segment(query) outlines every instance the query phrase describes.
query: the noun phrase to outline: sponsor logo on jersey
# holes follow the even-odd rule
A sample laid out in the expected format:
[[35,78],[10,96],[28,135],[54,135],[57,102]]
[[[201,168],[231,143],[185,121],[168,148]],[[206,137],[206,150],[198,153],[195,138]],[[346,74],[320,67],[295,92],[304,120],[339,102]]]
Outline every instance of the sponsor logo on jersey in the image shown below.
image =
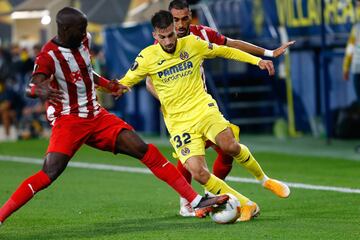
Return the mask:
[[192,74],[193,64],[191,61],[186,61],[170,67],[164,70],[157,73],[159,78],[165,83],[170,82],[168,81],[176,80],[180,78],[185,77],[191,74]]

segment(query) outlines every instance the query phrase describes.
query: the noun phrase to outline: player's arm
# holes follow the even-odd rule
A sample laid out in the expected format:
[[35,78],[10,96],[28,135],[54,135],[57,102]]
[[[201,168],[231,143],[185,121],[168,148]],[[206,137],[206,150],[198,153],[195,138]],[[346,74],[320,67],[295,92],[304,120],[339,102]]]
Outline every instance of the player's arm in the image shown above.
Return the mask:
[[275,71],[272,61],[262,59],[258,57],[252,55],[243,51],[225,46],[220,46],[215,44],[209,43],[197,38],[194,42],[194,47],[198,49],[199,53],[203,55],[205,58],[209,58],[220,57],[233,60],[244,62],[259,66],[260,69],[269,71],[269,75],[274,75]]
[[345,54],[343,62],[343,74],[344,80],[348,80],[349,78],[349,72],[351,64],[354,51],[356,38],[355,35],[356,28],[356,24],[352,29],[347,43]]
[[146,89],[150,92],[152,96],[159,100],[158,94],[157,94],[154,86],[152,82],[152,80],[148,75],[146,78]]
[[[119,83],[128,88],[129,89],[133,87],[135,85],[143,80],[149,74],[148,72],[147,63],[145,59],[145,54],[141,52],[137,57],[134,62],[130,69],[128,70],[126,74],[123,78],[119,80]],[[123,91],[124,94],[127,91]]]
[[51,83],[54,79],[55,67],[53,59],[45,52],[41,52],[37,57],[35,61],[33,73],[29,83],[26,89],[26,95],[31,98],[39,98],[44,101],[48,101],[50,103],[55,105],[63,99],[63,93],[59,90],[52,87]]
[[295,41],[291,41],[286,43],[282,45],[278,48],[274,50],[269,50],[255,45],[241,40],[231,39],[232,38],[227,38],[226,42],[226,46],[238,49],[251,54],[259,56],[264,56],[277,58],[278,57],[285,53],[286,49],[295,43]]
[[94,71],[93,72],[93,76],[95,84],[97,89],[103,92],[111,93],[114,96],[121,96],[122,93],[129,90],[129,88],[121,84],[116,80],[109,80],[104,77],[99,75]]
[[280,56],[285,53],[286,49],[295,43],[295,41],[291,41],[286,43],[282,45],[278,48],[274,50],[269,50],[255,45],[241,40],[233,39],[226,37],[215,30],[211,28],[203,26],[205,27],[203,27],[207,34],[208,38],[210,42],[215,43],[219,45],[225,45],[229,47],[235,48],[254,55],[261,56],[273,57],[275,58]]
[[31,98],[35,98],[39,97],[41,100],[46,101],[50,101],[48,102],[55,105],[58,103],[63,99],[63,95],[62,91],[59,90],[52,87],[50,83],[54,80],[54,76],[52,75],[49,77],[46,75],[42,73],[37,73],[32,76],[32,77],[26,89],[26,95]]

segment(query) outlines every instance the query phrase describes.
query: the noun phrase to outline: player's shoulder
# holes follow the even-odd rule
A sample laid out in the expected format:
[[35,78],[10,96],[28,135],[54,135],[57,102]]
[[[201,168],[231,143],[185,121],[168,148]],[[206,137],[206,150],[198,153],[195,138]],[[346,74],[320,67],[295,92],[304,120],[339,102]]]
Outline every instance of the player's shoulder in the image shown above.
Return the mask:
[[216,30],[210,27],[203,25],[198,24],[196,25],[190,25],[190,32],[191,32],[195,35],[201,34],[201,31],[212,32],[217,32]]
[[59,47],[55,44],[54,39],[52,39],[50,40],[46,43],[43,46],[41,50],[41,53],[48,53],[48,52],[56,50]]
[[60,51],[58,50],[58,46],[54,41],[54,39],[52,39],[43,45],[43,46],[37,58],[42,58],[51,59],[51,55],[50,57],[51,52]]
[[158,44],[152,44],[154,45],[150,45],[142,50],[139,54],[138,57],[147,58],[145,57],[150,57],[157,54],[158,48]]
[[184,37],[178,39],[179,41],[188,42],[192,42],[197,40],[201,40],[201,38],[199,36],[190,34],[191,35],[188,35]]

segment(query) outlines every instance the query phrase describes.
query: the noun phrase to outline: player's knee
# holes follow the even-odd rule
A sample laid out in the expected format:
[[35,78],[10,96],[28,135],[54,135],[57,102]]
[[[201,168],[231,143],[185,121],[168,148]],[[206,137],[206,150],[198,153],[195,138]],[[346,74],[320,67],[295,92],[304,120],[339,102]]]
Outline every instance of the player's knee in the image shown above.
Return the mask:
[[55,169],[43,168],[43,170],[48,177],[50,178],[51,182],[55,181],[61,174],[63,172],[58,169]]
[[70,157],[64,154],[60,153],[49,153],[46,157],[42,170],[48,176],[52,182],[56,180],[66,168],[69,160],[70,160]]
[[235,139],[233,141],[229,141],[228,143],[223,145],[221,149],[222,149],[225,154],[232,156],[236,156],[240,151],[240,147],[238,141],[237,143]]
[[139,151],[140,159],[142,159],[145,155],[147,152],[149,148],[149,145],[143,142],[140,142],[137,147],[138,151]]

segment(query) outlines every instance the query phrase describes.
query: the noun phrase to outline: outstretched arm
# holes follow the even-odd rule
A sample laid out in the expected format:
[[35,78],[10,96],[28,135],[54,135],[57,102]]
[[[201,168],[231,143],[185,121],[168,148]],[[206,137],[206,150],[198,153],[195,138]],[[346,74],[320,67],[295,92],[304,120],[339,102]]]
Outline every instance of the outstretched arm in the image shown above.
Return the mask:
[[225,46],[219,46],[215,44],[207,43],[201,40],[199,48],[201,46],[203,51],[206,58],[221,57],[228,59],[245,62],[255,65],[259,66],[260,69],[268,71],[269,75],[274,75],[275,72],[274,67],[272,61],[268,60],[262,60],[261,58],[254,56],[250,54],[234,48],[232,48]]
[[278,48],[274,50],[269,50],[241,40],[232,39],[227,37],[226,46],[238,49],[251,54],[259,56],[264,56],[277,58],[286,52],[286,49],[295,43],[295,41],[291,41],[286,43],[282,45]]
[[97,89],[104,92],[110,93],[114,96],[116,97],[120,97],[123,93],[130,90],[129,88],[121,84],[116,80],[109,80],[99,75],[95,72],[93,70],[94,81],[97,86]]

